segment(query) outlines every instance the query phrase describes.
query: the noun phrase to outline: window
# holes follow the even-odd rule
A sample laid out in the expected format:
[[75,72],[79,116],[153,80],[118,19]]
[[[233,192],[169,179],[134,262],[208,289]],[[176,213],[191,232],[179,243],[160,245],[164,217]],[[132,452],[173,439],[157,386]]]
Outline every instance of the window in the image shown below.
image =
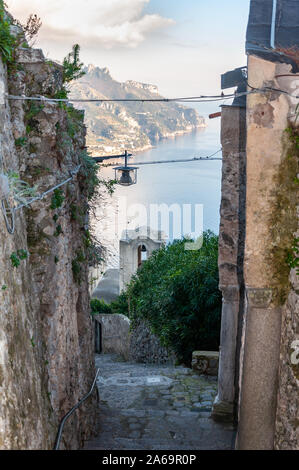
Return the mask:
[[147,249],[145,245],[140,245],[138,248],[138,269],[142,264],[143,262],[147,260],[148,256],[148,254]]

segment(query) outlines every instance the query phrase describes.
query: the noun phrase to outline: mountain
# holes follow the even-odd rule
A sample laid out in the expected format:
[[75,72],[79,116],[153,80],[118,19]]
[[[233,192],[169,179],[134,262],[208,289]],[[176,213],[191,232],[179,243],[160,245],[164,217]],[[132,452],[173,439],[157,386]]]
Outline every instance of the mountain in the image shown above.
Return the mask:
[[[115,103],[104,102],[100,103],[78,103],[77,107],[86,111],[87,136],[87,143],[94,156],[121,153],[126,149],[130,151],[140,151],[150,148],[162,139],[189,132],[199,127],[205,127],[204,118],[200,117],[195,110],[175,103],[125,102]],[[72,85],[71,97],[79,99],[103,99],[107,98],[114,99],[152,99],[163,98],[155,85],[145,84],[130,80],[123,83],[115,81],[107,68],[100,68],[90,65],[83,70],[87,73]]]

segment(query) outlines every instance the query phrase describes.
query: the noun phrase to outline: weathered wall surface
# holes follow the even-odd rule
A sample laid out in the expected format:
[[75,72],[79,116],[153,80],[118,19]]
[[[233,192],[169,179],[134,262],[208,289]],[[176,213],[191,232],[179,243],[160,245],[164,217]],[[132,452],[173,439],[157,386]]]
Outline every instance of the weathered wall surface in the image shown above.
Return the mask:
[[[276,419],[275,448],[283,450],[292,449],[299,449],[299,366],[298,362],[299,358],[298,350],[299,338],[299,277],[295,268],[290,270],[289,281],[289,290],[286,302],[282,310],[282,319],[280,353],[279,381]],[[279,88],[286,90],[295,95],[298,95],[299,89],[299,74],[291,76],[277,77]],[[297,184],[297,191],[293,191],[290,196],[293,200],[294,205],[297,204],[297,233],[292,231],[291,235],[299,240],[299,189]],[[295,107],[298,101],[289,97],[289,120],[298,125],[296,118]],[[299,174],[299,152],[297,146],[297,179]],[[295,222],[293,228],[296,224],[296,214],[293,209]],[[284,75],[279,69],[277,75]],[[294,154],[294,148],[288,152]]]
[[[286,94],[268,91],[247,96],[247,179],[246,234],[244,272],[247,300],[240,411],[237,445],[238,449],[270,449],[277,448],[291,449],[298,448],[298,382],[295,369],[291,363],[291,343],[298,338],[298,297],[297,282],[292,271],[290,287],[290,268],[286,262],[298,225],[296,206],[298,199],[298,186],[295,179],[298,174],[298,156],[291,151],[287,129],[290,120],[294,120],[297,100]],[[249,55],[248,64],[248,81],[253,88],[271,87],[284,90],[294,95],[298,94],[298,75],[292,74],[291,65],[274,63]]]
[[[299,376],[298,351],[294,354],[295,347],[291,347],[295,340],[299,341],[299,277],[293,269],[290,277],[292,288],[287,303],[282,314],[282,330],[280,356],[279,388],[276,421],[275,448],[279,450],[299,449]],[[292,364],[292,353],[294,358]],[[296,236],[299,237],[299,232]]]
[[192,355],[192,369],[200,375],[205,375],[216,376],[218,375],[219,359],[219,352],[207,351],[194,351]]
[[[86,212],[87,208],[83,177],[79,174],[74,180],[62,188],[63,200],[61,207],[51,210],[51,195],[16,213],[16,226],[14,235],[9,235],[6,229],[2,212],[0,210],[0,449],[49,449],[53,446],[59,420],[89,389],[94,376],[93,347],[86,264],[81,262],[79,255],[84,246],[83,238],[84,226],[74,215],[74,207]],[[37,185],[39,194],[69,177],[70,173],[79,163],[79,154],[85,145],[85,130],[81,116],[53,104],[5,100],[0,106],[0,133],[4,172],[15,171],[32,186]],[[0,83],[5,87],[5,91],[15,95],[36,95],[53,96],[62,86],[62,67],[45,60],[41,51],[28,48],[19,51],[16,62],[7,75],[6,67],[0,60]],[[61,448],[79,448],[85,438],[91,434],[94,424],[94,398],[80,409],[66,428]],[[10,255],[20,249],[27,250],[30,256],[17,268],[12,267]],[[73,279],[75,266],[78,279]]]
[[150,328],[145,321],[138,320],[131,331],[130,345],[130,349],[129,358],[134,361],[142,363],[147,363],[166,364],[168,363],[173,364],[177,361],[175,355],[162,346],[158,337],[151,332]]
[[233,421],[234,404],[238,389],[238,381],[234,379],[240,374],[236,367],[236,351],[239,347],[238,340],[238,334],[242,321],[244,301],[243,274],[243,265],[245,230],[246,168],[246,109],[238,106],[222,106],[221,139],[223,151],[222,182],[222,189],[220,215],[219,252],[218,262],[219,266],[219,287],[222,292],[223,300],[221,323],[221,343],[219,364],[218,387],[218,393],[213,406],[213,419],[218,420]]
[[127,360],[129,356],[130,332],[130,322],[129,318],[124,315],[120,314],[102,314],[94,316],[94,320],[99,322],[101,325],[101,348],[103,353],[113,353],[121,355],[125,359]]

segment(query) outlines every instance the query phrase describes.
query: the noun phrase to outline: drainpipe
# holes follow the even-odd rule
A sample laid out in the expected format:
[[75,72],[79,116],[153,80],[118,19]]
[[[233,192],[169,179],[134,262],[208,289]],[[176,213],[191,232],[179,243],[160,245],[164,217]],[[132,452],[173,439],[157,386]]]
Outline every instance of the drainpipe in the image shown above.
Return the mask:
[[275,49],[275,40],[276,26],[276,22],[277,4],[277,0],[273,0],[272,18],[271,29],[271,34],[270,45],[272,49]]

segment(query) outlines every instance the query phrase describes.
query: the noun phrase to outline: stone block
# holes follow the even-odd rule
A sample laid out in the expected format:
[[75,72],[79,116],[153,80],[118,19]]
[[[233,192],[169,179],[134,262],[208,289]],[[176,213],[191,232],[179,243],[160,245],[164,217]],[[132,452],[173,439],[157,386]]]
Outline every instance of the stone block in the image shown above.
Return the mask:
[[192,369],[197,373],[201,375],[205,375],[216,376],[218,375],[219,353],[212,351],[195,351],[192,355]]
[[43,63],[45,62],[45,58],[43,53],[41,49],[21,48],[19,48],[17,52],[17,62],[20,63]]
[[129,318],[121,314],[103,314],[94,316],[95,321],[98,321],[101,325],[101,331],[102,353],[113,353],[121,355],[124,359],[128,359],[129,352],[130,332],[130,322]]
[[0,198],[2,199],[7,197],[9,193],[9,184],[8,177],[5,175],[0,173]]
[[171,351],[162,346],[158,337],[152,333],[149,324],[145,321],[139,320],[135,325],[131,332],[130,339],[130,350],[129,359],[140,363],[165,364],[175,364],[176,360],[175,354]]

